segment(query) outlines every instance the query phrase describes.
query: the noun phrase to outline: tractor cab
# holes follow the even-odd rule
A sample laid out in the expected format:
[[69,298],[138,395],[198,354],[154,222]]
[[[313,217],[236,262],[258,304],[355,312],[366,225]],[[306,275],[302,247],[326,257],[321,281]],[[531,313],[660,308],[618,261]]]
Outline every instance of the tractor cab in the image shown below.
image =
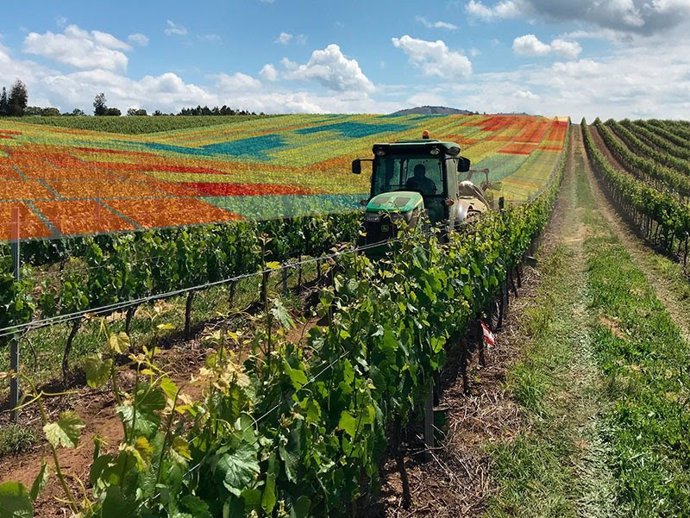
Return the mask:
[[[432,224],[440,224],[447,230],[455,229],[468,214],[468,210],[460,204],[460,173],[467,173],[470,169],[470,160],[460,155],[460,146],[455,143],[424,138],[420,140],[402,141],[390,143],[378,143],[373,145],[372,171],[370,195],[366,208],[364,224],[367,244],[381,243],[396,236],[398,228],[403,220],[409,225],[416,225],[422,214],[426,213]],[[360,175],[362,158],[352,162],[352,172]]]

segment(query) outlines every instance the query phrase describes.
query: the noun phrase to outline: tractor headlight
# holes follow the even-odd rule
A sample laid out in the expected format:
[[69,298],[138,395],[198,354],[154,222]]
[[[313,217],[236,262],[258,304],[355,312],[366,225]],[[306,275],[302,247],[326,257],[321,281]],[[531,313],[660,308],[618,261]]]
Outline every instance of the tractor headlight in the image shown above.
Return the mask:
[[379,213],[367,212],[365,215],[365,221],[371,223],[377,223],[381,221],[381,216]]
[[405,214],[399,213],[390,213],[389,215],[390,221],[394,223],[406,219]]

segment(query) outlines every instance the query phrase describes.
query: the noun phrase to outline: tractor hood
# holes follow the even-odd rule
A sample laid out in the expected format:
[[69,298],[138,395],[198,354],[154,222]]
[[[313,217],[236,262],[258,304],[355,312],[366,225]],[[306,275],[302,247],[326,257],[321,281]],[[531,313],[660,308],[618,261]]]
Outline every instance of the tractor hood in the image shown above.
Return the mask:
[[423,207],[423,199],[420,193],[411,191],[398,191],[379,194],[373,198],[367,203],[366,212],[379,212],[400,213],[404,214],[409,213],[419,207]]

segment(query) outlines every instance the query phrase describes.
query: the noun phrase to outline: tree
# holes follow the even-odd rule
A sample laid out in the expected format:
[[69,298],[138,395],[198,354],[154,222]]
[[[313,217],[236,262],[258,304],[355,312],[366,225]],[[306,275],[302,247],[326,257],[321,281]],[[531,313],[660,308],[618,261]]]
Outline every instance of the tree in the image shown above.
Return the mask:
[[43,116],[60,116],[60,110],[54,107],[47,107],[42,109],[41,114]]
[[8,99],[9,115],[19,117],[23,116],[28,104],[28,92],[26,87],[22,81],[18,79],[11,88]]
[[105,111],[107,112],[103,115],[112,116],[119,116],[121,115],[121,111],[117,108],[109,108]]
[[93,103],[94,109],[94,116],[102,116],[107,114],[108,109],[106,103],[107,101],[104,93],[102,92],[96,95]]
[[147,112],[145,109],[137,108],[129,108],[127,111],[127,115],[130,116],[147,116]]
[[6,89],[4,86],[2,89],[2,93],[0,97],[0,116],[7,116],[9,112],[9,106],[7,94]]

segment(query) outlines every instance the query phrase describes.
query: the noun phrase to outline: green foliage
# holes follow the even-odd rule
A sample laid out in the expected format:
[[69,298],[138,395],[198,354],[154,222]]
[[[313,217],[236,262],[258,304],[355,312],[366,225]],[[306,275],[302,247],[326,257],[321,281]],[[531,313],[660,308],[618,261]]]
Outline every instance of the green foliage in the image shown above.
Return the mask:
[[29,493],[30,498],[33,502],[37,499],[39,495],[45,487],[48,481],[49,475],[48,466],[44,461],[40,469],[38,474],[33,483]]
[[[78,241],[71,241],[61,248],[41,242],[28,243],[30,258],[36,263],[56,261],[47,275],[33,276],[28,270],[22,282],[16,284],[9,270],[9,257],[0,255],[0,308],[0,328],[30,321],[34,314],[32,293],[39,292],[38,307],[44,318],[156,295],[257,271],[265,261],[283,263],[291,258],[306,255],[320,256],[338,243],[355,241],[359,227],[360,213],[341,214],[308,216],[289,219],[152,230],[136,234],[121,234],[82,238]],[[270,236],[262,253],[261,234]]]
[[[554,191],[530,206],[487,215],[446,244],[411,233],[396,253],[377,265],[362,256],[347,256],[340,265],[332,287],[323,293],[323,308],[330,316],[331,326],[312,330],[306,349],[279,340],[271,352],[259,352],[268,338],[259,328],[254,339],[257,353],[241,363],[221,349],[200,373],[208,388],[200,401],[180,400],[173,384],[159,374],[149,355],[130,356],[140,374],[132,396],[121,395],[118,413],[127,432],[117,454],[97,455],[91,471],[94,513],[129,512],[131,516],[190,513],[207,516],[259,514],[269,516],[336,516],[350,514],[364,487],[378,484],[379,463],[387,445],[386,429],[398,415],[404,424],[421,400],[435,372],[441,368],[449,339],[465,331],[469,319],[493,298],[508,269],[514,267],[548,217]],[[92,380],[99,381],[111,365],[105,363],[116,350],[109,345],[103,353],[91,360]],[[291,322],[280,304],[273,304],[273,323],[289,327]],[[278,239],[268,244],[274,254],[284,254],[290,247],[287,240]]]
[[[684,164],[680,170],[687,170],[690,166],[687,161],[690,160],[690,151],[687,147],[687,142],[662,127],[657,127],[653,126],[646,121],[640,120],[632,122],[628,120],[625,120],[620,123],[639,137],[650,143],[654,147],[663,153],[661,157],[664,159],[670,156],[685,160]],[[673,160],[666,164],[673,168],[677,162]]]
[[5,482],[0,485],[0,516],[10,518],[33,518],[33,505],[28,492],[23,484],[16,482]]
[[[27,322],[32,319],[36,304],[32,292],[32,283],[29,279],[31,274],[29,268],[24,268],[22,272],[22,280],[16,281],[14,277],[12,260],[10,254],[9,246],[0,248],[0,329]],[[0,337],[0,347],[9,342],[10,336]]]

